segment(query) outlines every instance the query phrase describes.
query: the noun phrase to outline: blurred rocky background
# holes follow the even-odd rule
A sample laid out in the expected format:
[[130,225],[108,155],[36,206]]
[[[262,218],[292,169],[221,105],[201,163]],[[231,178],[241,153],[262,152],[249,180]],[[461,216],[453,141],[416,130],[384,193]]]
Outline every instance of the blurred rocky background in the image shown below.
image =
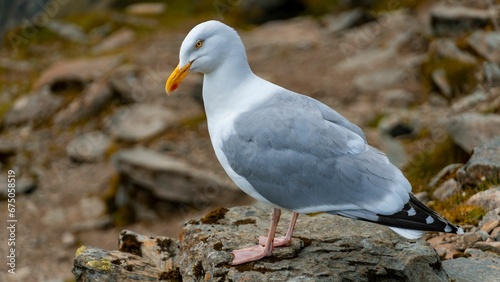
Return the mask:
[[[17,260],[15,276],[7,273],[5,263],[1,268],[0,281],[83,281],[88,273],[150,275],[152,280],[202,280],[215,273],[218,279],[261,279],[261,274],[273,272],[273,279],[287,279],[301,275],[338,280],[380,277],[411,280],[416,270],[411,267],[411,253],[424,253],[438,280],[447,276],[462,281],[493,281],[500,273],[500,1],[441,0],[437,1],[399,0],[332,1],[312,0],[217,0],[140,2],[136,1],[46,0],[42,1],[0,1],[0,32],[3,36],[0,57],[0,216],[3,220],[1,238],[7,238],[7,170],[16,172]],[[386,275],[377,267],[365,269],[367,276],[336,273],[320,268],[308,273],[309,266],[291,260],[324,249],[337,249],[336,259],[344,259],[361,242],[374,239],[375,252],[388,256],[384,248],[405,240],[389,235],[370,239],[370,232],[388,230],[375,227],[358,239],[332,247],[318,235],[340,239],[350,234],[346,229],[314,234],[306,233],[325,224],[305,217],[297,227],[297,244],[277,255],[279,263],[231,269],[220,267],[231,261],[226,255],[231,249],[252,240],[248,232],[266,223],[267,215],[254,206],[242,211],[237,208],[222,212],[221,221],[198,222],[211,210],[254,203],[231,183],[214,156],[208,135],[201,96],[201,76],[191,75],[171,97],[164,93],[164,82],[178,62],[178,49],[185,35],[196,23],[215,18],[236,27],[245,43],[252,69],[264,78],[292,90],[312,96],[329,105],[363,128],[371,144],[385,151],[411,181],[414,193],[425,203],[467,230],[464,236],[429,233],[425,238],[435,251],[418,242],[400,250],[408,256],[409,266],[386,261]],[[220,264],[208,265],[201,259],[212,252],[223,252],[214,258]],[[235,232],[234,225],[247,236],[220,246]],[[339,267],[366,264],[361,253],[357,259]],[[332,219],[331,229],[351,221]],[[7,255],[7,244],[1,239],[0,255]],[[305,272],[279,272],[294,268]],[[144,241],[149,247],[138,253]],[[198,251],[188,257],[191,246]]]

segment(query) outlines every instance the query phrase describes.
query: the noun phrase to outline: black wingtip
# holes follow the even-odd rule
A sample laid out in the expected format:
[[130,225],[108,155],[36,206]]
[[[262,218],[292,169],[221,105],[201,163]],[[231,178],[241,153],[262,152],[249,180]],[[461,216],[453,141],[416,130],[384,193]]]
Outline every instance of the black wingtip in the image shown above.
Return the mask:
[[378,215],[377,223],[393,227],[424,231],[431,231],[451,233],[460,234],[464,233],[463,229],[456,226],[446,219],[441,216],[421,202],[410,192],[410,200],[401,211],[391,215]]

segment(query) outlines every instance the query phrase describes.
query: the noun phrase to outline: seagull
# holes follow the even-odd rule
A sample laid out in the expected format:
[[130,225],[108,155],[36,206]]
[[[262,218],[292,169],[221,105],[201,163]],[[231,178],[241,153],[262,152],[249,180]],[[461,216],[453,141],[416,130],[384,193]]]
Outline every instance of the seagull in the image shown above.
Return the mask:
[[[195,26],[187,35],[180,47],[179,63],[167,80],[165,88],[168,94],[172,93],[189,73],[203,73],[203,98],[210,138],[217,158],[227,174],[237,186],[252,197],[273,207],[268,235],[259,237],[259,245],[233,251],[233,265],[255,261],[272,255],[273,247],[290,246],[295,225],[299,214],[327,213],[385,225],[405,238],[417,239],[426,231],[434,231],[463,234],[463,230],[442,217],[422,203],[412,194],[410,184],[401,171],[390,162],[383,152],[369,145],[362,130],[333,109],[313,98],[290,91],[254,75],[249,65],[244,45],[234,29],[218,21],[210,20]],[[282,237],[274,237],[281,213],[281,209],[292,211],[292,216],[286,235]]]

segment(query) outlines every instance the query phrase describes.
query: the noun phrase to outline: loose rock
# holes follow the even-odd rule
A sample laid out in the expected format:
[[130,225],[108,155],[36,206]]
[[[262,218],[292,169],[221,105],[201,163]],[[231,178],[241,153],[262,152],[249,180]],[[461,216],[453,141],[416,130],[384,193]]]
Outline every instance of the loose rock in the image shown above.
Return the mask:
[[126,7],[125,12],[130,14],[139,15],[160,15],[164,13],[165,12],[167,7],[166,4],[162,3],[149,2],[146,2],[142,3],[138,3],[132,4]]
[[120,102],[125,103],[134,103],[143,101],[145,97],[144,96],[141,91],[137,91],[136,87],[141,87],[140,82],[141,73],[137,67],[133,65],[125,65],[120,67],[112,74],[110,78],[109,83],[111,87],[119,96]]
[[468,32],[483,28],[489,24],[494,13],[493,11],[456,6],[438,5],[431,10],[431,24],[433,33],[437,36],[459,36]]
[[486,182],[489,183],[500,183],[500,137],[496,137],[480,146],[476,147],[471,157],[464,167],[457,171],[457,177],[460,184],[475,184],[475,185]]
[[248,36],[249,41],[247,45],[247,49],[256,48],[266,48],[266,50],[272,51],[287,49],[311,49],[321,43],[321,35],[318,24],[313,18],[294,18],[296,19],[285,21],[275,21],[267,23],[253,30]]
[[496,186],[498,187],[493,187],[485,191],[479,192],[468,199],[466,203],[469,205],[475,205],[480,207],[488,211],[494,210],[495,208],[500,207],[500,186]]
[[161,106],[152,104],[139,104],[120,110],[110,118],[109,129],[112,136],[119,140],[130,142],[137,142],[149,138],[158,134],[168,128],[178,124],[179,122],[175,113]]
[[428,186],[432,188],[436,186],[438,183],[442,182],[444,178],[450,175],[455,173],[457,170],[463,166],[463,164],[458,163],[456,164],[450,164],[440,170],[440,172],[433,177],[429,183]]
[[372,21],[376,19],[371,14],[366,12],[365,10],[360,8],[356,8],[336,15],[330,15],[323,17],[326,32],[331,33],[335,33]]
[[87,38],[84,31],[80,26],[70,23],[66,23],[52,19],[47,22],[45,27],[57,34],[63,38],[77,43],[84,43]]
[[435,198],[441,201],[444,201],[448,199],[452,196],[462,191],[458,183],[455,179],[451,178],[446,181],[434,191],[433,196]]
[[448,132],[456,144],[462,148],[467,152],[472,153],[475,147],[481,146],[486,142],[498,135],[498,128],[500,128],[500,116],[495,114],[466,113],[463,113],[447,119],[444,123]]
[[94,162],[102,160],[105,152],[108,147],[111,143],[110,138],[106,136],[106,135],[99,131],[92,131],[76,137],[71,141],[66,148],[66,152],[71,159],[80,162]]
[[[443,261],[442,265],[448,274],[450,278],[457,282],[478,281],[496,281],[500,275],[500,259],[496,258],[458,258],[456,259]],[[470,271],[472,269],[475,271]]]
[[474,244],[474,248],[476,248],[482,250],[486,252],[492,252],[498,254],[496,255],[500,255],[500,242],[478,242]]
[[406,73],[403,69],[399,68],[392,69],[380,70],[360,75],[355,78],[354,82],[354,86],[357,91],[364,92],[375,92],[383,90],[391,87],[398,83],[402,82],[406,75]]
[[74,100],[64,109],[55,116],[54,121],[58,126],[68,126],[97,114],[103,110],[113,99],[114,97],[113,93],[105,80],[99,80],[91,84],[83,91],[81,95]]
[[48,69],[44,70],[34,85],[34,89],[38,89],[45,85],[49,85],[53,91],[55,90],[64,89],[71,85],[77,84],[81,88],[92,81],[102,77],[118,66],[122,60],[120,57],[114,56],[112,57],[104,57],[92,59],[80,59],[69,61],[60,61],[52,65]]
[[469,46],[475,50],[479,54],[483,57],[490,62],[496,63],[500,63],[500,32],[486,32],[481,30],[477,30],[468,38],[468,42]]
[[36,124],[40,124],[50,119],[62,106],[65,98],[52,94],[48,88],[43,88],[38,91],[36,91],[28,95],[23,96],[16,101],[13,106],[5,115],[3,121],[4,125],[9,126],[20,125],[28,122],[32,122]]
[[118,48],[123,46],[133,41],[135,37],[135,32],[128,28],[123,28],[117,31],[116,31],[106,38],[98,45],[91,49],[91,52],[96,54],[111,51]]
[[169,201],[185,203],[196,205],[202,203],[207,203],[222,204],[240,197],[243,192],[233,186],[229,186],[223,181],[209,173],[193,167],[184,162],[153,151],[141,148],[120,151],[113,156],[114,163],[118,171],[122,174],[126,176],[126,180],[141,187],[148,189],[155,195],[161,199]]

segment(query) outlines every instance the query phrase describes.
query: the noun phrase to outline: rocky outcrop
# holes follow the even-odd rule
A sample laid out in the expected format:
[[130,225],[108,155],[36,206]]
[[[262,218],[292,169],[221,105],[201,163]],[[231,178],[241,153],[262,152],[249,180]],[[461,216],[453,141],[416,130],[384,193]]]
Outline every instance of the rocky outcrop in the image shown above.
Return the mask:
[[[449,279],[435,251],[422,240],[410,241],[400,237],[387,228],[365,222],[328,215],[308,216],[300,216],[292,246],[275,249],[272,257],[259,261],[231,267],[232,250],[257,243],[256,235],[266,234],[269,221],[269,209],[260,207],[237,207],[228,210],[222,208],[215,210],[199,220],[192,220],[185,225],[178,240],[161,237],[148,237],[124,231],[120,235],[120,251],[107,251],[89,247],[81,247],[77,252],[74,264],[73,272],[77,281],[133,281],[137,279],[145,281],[158,281],[162,280],[179,281],[363,281],[369,280],[428,281],[448,281]],[[277,232],[284,233],[284,227],[280,227]],[[283,221],[289,220],[288,213]]]

